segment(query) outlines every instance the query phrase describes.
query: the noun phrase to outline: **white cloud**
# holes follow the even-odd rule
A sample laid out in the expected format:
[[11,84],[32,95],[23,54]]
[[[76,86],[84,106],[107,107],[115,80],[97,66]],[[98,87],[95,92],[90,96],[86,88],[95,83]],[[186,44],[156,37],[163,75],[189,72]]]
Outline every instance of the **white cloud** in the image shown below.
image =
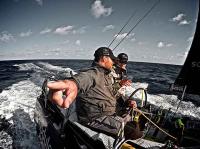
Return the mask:
[[174,45],[172,43],[168,43],[167,42],[166,47],[170,47]]
[[146,42],[139,41],[138,44],[139,45],[141,46],[147,44]]
[[116,40],[123,40],[121,39],[126,38],[133,42],[134,41],[137,39],[133,36],[135,36],[135,33],[130,33],[128,36],[128,33],[123,33],[121,34],[116,34],[115,33],[114,38],[116,38]]
[[88,27],[84,26],[76,30],[73,30],[72,33],[74,34],[82,34],[86,33],[86,28]]
[[105,7],[100,0],[96,0],[92,5],[91,7],[91,11],[95,18],[100,18],[102,16],[107,16],[111,15],[112,11],[112,7],[108,8],[105,8]]
[[47,53],[51,53],[56,54],[61,52],[61,50],[58,46],[57,48],[49,49],[46,50]]
[[108,25],[104,27],[102,31],[103,32],[110,31],[108,30],[113,30],[115,27],[112,25]]
[[127,36],[128,40],[129,38],[131,42],[137,41],[136,40],[135,36],[134,38],[135,34],[135,33],[131,33]]
[[152,59],[157,60],[161,59],[160,58],[159,56],[155,55],[154,56],[153,54]]
[[132,38],[129,40],[133,42],[136,41],[136,38],[134,37],[135,38]]
[[72,29],[75,27],[71,26],[64,26],[66,27],[61,27],[57,28],[54,32],[56,34],[65,35],[72,31]]
[[52,55],[50,56],[57,56],[62,54],[62,49],[58,48],[60,47],[56,47],[52,49],[47,49],[45,53],[46,54],[47,52],[48,56]]
[[127,36],[130,37],[136,36],[135,35],[135,33],[131,33]]
[[5,31],[1,33],[0,36],[0,41],[5,42],[14,41],[15,40],[12,34],[6,31]]
[[185,59],[186,58],[188,54],[188,52],[187,50],[184,54]]
[[168,43],[161,41],[159,43],[158,41],[157,47],[159,48],[168,47],[172,47],[174,45],[172,43]]
[[31,35],[32,33],[32,31],[30,30],[26,32],[22,32],[18,35],[21,37],[27,37]]
[[187,56],[189,52],[187,51],[183,53],[177,53],[176,56],[179,57],[184,58],[184,60]]
[[193,36],[192,36],[190,37],[189,37],[187,41],[190,42],[194,41],[193,40]]
[[132,39],[135,35],[135,33],[130,33],[127,37],[128,39]]
[[184,20],[183,20],[179,22],[179,25],[185,25],[190,24],[190,21]]
[[159,42],[157,45],[158,48],[160,48],[164,47],[164,43],[163,42]]
[[173,22],[177,22],[182,20],[184,16],[185,18],[186,15],[182,13],[181,13],[171,19]]
[[178,23],[178,25],[186,25],[190,24],[190,21],[187,21],[185,18],[186,15],[182,13],[179,14],[171,19],[170,20],[170,21]]
[[43,4],[43,0],[35,0],[41,7]]
[[80,40],[76,40],[75,44],[79,46],[81,44]]
[[120,40],[126,37],[128,33],[123,33],[121,34],[117,34],[113,36],[116,37],[117,40]]
[[41,34],[46,34],[51,32],[52,30],[48,28],[46,28],[39,33]]

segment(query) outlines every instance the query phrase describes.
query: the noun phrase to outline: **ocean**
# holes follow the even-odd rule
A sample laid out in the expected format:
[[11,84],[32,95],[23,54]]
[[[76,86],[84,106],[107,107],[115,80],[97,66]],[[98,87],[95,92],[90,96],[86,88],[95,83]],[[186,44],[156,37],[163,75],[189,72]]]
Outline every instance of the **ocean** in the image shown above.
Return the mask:
[[[41,87],[44,80],[52,77],[56,78],[63,79],[70,76],[70,71],[73,73],[78,73],[78,71],[84,68],[90,67],[92,61],[88,60],[15,60],[13,61],[0,61],[0,116],[5,118],[11,125],[5,130],[0,130],[0,148],[33,149],[38,149],[39,145],[38,138],[36,134],[35,124],[33,119],[34,115],[35,103],[37,98],[41,93]],[[166,109],[170,108],[175,112],[179,101],[179,95],[176,93],[174,93],[169,90],[170,86],[175,80],[178,74],[181,69],[181,66],[175,65],[161,64],[153,63],[133,62],[129,62],[127,67],[128,73],[129,78],[135,83],[139,82],[148,84],[148,102],[152,104],[157,106],[161,106]],[[182,101],[181,105],[177,112],[184,115],[200,119],[200,105],[198,101],[191,101],[189,97],[187,100]]]

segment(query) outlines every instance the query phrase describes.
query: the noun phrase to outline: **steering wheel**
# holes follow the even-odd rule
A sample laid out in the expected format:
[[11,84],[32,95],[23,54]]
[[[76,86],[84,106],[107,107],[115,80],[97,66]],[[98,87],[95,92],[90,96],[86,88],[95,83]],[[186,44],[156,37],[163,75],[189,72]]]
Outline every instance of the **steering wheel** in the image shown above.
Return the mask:
[[138,105],[139,108],[143,108],[144,107],[145,108],[147,104],[147,93],[146,89],[142,88],[139,88],[134,91],[132,93],[129,97],[128,100],[135,100],[133,99],[135,98],[132,99],[132,98],[138,91],[142,91],[142,95],[141,99],[138,100],[141,100],[141,105]]

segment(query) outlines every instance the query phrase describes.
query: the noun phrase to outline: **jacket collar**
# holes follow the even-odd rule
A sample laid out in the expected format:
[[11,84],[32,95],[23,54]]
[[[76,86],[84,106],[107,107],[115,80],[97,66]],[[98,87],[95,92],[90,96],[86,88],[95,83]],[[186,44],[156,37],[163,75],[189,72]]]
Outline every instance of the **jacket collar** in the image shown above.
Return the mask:
[[107,69],[106,68],[99,65],[98,62],[93,61],[92,65],[93,67],[97,67],[100,71],[106,73],[104,74],[108,74],[112,71],[111,70]]

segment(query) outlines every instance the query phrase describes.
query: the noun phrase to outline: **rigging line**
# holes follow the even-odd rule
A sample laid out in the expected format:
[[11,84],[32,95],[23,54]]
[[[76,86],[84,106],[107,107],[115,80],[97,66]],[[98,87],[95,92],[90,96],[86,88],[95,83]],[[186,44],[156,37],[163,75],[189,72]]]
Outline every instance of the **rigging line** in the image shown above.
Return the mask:
[[108,47],[110,47],[112,44],[116,39],[122,31],[127,25],[134,16],[135,16],[136,12],[135,10],[130,17],[121,29],[117,34],[113,40],[111,42]]
[[150,119],[140,110],[136,108],[133,109],[133,110],[140,113],[141,114],[152,124],[156,127],[161,131],[167,135],[175,140],[177,140],[177,138],[171,135],[167,132],[161,128],[156,124],[152,121],[150,120],[152,119]]
[[159,0],[158,1],[154,3],[154,4],[145,14],[141,19],[140,17],[140,19],[133,27],[126,35],[123,39],[122,37],[122,39],[113,49],[113,51],[123,42],[121,41],[125,41],[123,40],[132,32],[134,28],[136,28],[139,23],[153,10],[156,6],[156,4],[157,6],[160,1],[161,0]]

